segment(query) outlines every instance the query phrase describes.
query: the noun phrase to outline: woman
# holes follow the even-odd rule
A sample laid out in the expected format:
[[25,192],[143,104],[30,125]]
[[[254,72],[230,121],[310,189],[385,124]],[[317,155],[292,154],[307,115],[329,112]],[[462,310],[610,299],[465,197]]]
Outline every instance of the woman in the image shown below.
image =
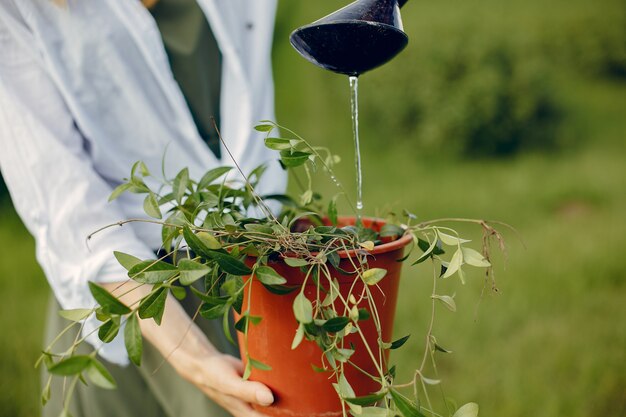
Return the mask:
[[[148,259],[159,246],[159,229],[136,225],[108,230],[95,236],[86,247],[85,236],[102,226],[126,218],[139,217],[140,202],[131,194],[107,204],[109,192],[126,176],[133,162],[143,160],[152,172],[160,172],[163,155],[165,171],[169,176],[187,166],[195,179],[208,169],[219,164],[224,151],[211,128],[209,112],[219,117],[221,134],[228,148],[245,171],[272,159],[251,128],[257,120],[274,118],[270,52],[276,0],[159,0],[150,11],[136,0],[44,0],[3,0],[0,4],[0,165],[17,211],[36,240],[37,258],[62,309],[91,307],[93,303],[86,282],[95,281],[111,290],[127,279],[125,272],[112,257],[114,249]],[[262,384],[241,380],[241,361],[216,349],[228,346],[209,328],[196,326],[175,299],[171,299],[160,327],[147,320],[141,323],[143,336],[154,346],[145,352],[142,369],[129,366],[121,338],[102,346],[94,335],[87,340],[108,363],[120,386],[114,392],[79,386],[69,409],[75,417],[123,416],[211,416],[228,415],[222,408],[234,416],[260,416],[249,404],[269,405],[274,401],[271,391]],[[270,164],[261,192],[282,192],[287,181],[278,164]],[[44,415],[58,415],[60,405],[52,403],[44,409]],[[140,288],[123,299],[130,304],[147,290]],[[49,318],[49,329],[53,334],[59,322],[53,312]],[[99,323],[92,318],[85,324],[85,335],[91,332]],[[61,397],[61,384],[53,385],[53,398]],[[164,356],[168,364],[158,367]]]

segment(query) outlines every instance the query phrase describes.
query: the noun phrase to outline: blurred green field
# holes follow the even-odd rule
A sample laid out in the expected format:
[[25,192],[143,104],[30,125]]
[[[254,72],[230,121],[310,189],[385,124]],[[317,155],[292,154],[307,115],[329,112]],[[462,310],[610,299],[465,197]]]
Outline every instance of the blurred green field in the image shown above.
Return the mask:
[[[448,0],[434,3],[409,2],[403,10],[405,29],[412,39],[407,50],[389,65],[362,77],[360,84],[365,210],[370,215],[406,208],[424,219],[447,217],[475,217],[500,220],[515,226],[524,239],[525,247],[512,232],[505,232],[509,255],[497,257],[499,295],[487,290],[482,298],[483,277],[472,273],[465,288],[452,278],[441,285],[447,294],[457,292],[458,313],[440,309],[434,334],[453,354],[439,359],[440,373],[446,393],[460,402],[477,401],[483,417],[613,417],[626,416],[626,264],[623,257],[626,240],[626,77],[621,73],[626,7],[619,1],[463,1]],[[430,145],[441,138],[421,128],[422,124],[459,131],[445,112],[472,111],[473,101],[450,92],[455,108],[446,107],[446,95],[433,100],[433,109],[423,109],[433,85],[438,86],[436,56],[453,57],[473,48],[488,48],[492,43],[514,51],[513,66],[539,63],[529,68],[545,81],[563,116],[552,148],[530,147],[515,155],[497,158],[464,157],[444,141]],[[34,260],[33,243],[9,207],[1,212],[0,239],[7,248],[0,253],[0,293],[4,296],[0,311],[0,417],[30,417],[38,415],[38,377],[33,367],[42,339],[44,309],[49,289]],[[322,3],[281,2],[274,55],[278,121],[296,131],[313,143],[328,146],[343,159],[336,171],[347,189],[354,189],[348,84],[346,77],[323,72],[303,61],[289,46],[286,38],[292,29],[332,11],[346,1],[329,0]],[[400,298],[396,333],[415,335],[394,359],[404,379],[421,358],[430,294],[429,266],[406,267]],[[336,191],[331,181],[320,180],[316,187],[329,196]],[[479,71],[458,87],[466,90],[483,79]],[[533,96],[522,83],[516,97]],[[479,240],[479,230],[462,228]],[[494,119],[475,112],[489,124]]]

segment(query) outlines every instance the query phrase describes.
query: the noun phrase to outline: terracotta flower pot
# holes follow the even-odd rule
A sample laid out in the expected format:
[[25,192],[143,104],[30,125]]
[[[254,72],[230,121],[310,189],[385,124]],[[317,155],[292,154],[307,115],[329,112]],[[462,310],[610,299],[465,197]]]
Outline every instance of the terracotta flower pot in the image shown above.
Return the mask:
[[[305,340],[293,351],[291,345],[298,325],[291,308],[298,291],[285,295],[277,295],[268,291],[256,278],[251,285],[251,296],[250,315],[263,317],[258,325],[250,325],[248,335],[248,352],[250,357],[272,367],[271,372],[253,369],[250,379],[266,384],[274,392],[275,404],[258,410],[270,416],[319,417],[341,416],[342,409],[338,396],[332,385],[335,380],[330,372],[316,372],[312,366],[322,367],[322,352],[315,343]],[[411,241],[411,236],[404,236],[394,241],[377,246],[370,253],[368,264],[370,268],[385,268],[388,274],[378,283],[379,290],[373,286],[372,291],[375,304],[379,314],[384,342],[392,342],[392,331],[396,305],[401,266],[397,260],[403,256],[404,249]],[[347,364],[344,373],[358,397],[380,390],[379,384]],[[356,348],[351,360],[361,368],[374,375],[378,373],[359,335],[351,334],[344,339],[348,347],[351,342]],[[288,280],[287,285],[293,286],[302,284],[305,275],[298,269],[290,267],[281,262],[275,262],[270,264],[277,272]],[[358,322],[373,353],[378,351],[377,335],[374,320],[370,319]],[[346,298],[356,276],[341,274],[329,266],[333,276],[339,281],[341,294]],[[340,267],[345,270],[355,270],[349,258],[356,254],[352,251],[342,253]],[[305,296],[313,301],[316,297],[316,286],[310,279],[305,288]],[[377,231],[385,222],[379,220],[364,218],[363,223]],[[351,291],[358,295],[364,284],[359,280]],[[354,218],[340,218],[341,225],[354,224]],[[248,290],[246,285],[243,310],[247,310]],[[244,341],[243,334],[239,332],[239,342],[243,352]],[[367,301],[363,301],[358,308],[367,307]]]

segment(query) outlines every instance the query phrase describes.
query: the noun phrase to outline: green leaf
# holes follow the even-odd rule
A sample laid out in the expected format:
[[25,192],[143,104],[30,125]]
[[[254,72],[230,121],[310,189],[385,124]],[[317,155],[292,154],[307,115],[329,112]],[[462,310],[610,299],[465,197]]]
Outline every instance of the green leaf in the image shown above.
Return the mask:
[[260,132],[268,132],[270,131],[275,127],[271,124],[259,124],[254,127],[254,129]]
[[351,275],[353,274],[346,271],[340,267],[341,258],[339,254],[335,251],[331,252],[327,252],[326,255],[329,263],[338,271],[345,275]]
[[143,161],[136,161],[133,165],[131,169],[131,176],[133,179],[138,178],[137,173],[138,169],[139,170],[139,174],[143,177],[151,175],[147,167]]
[[187,244],[197,255],[201,256],[206,259],[210,259],[210,248],[193,232],[189,226],[185,225],[183,227],[183,236]]
[[150,192],[146,197],[143,204],[143,208],[146,214],[151,217],[158,219],[162,219],[162,214],[160,210],[158,202],[154,193]]
[[284,284],[288,281],[276,272],[272,267],[266,266],[261,266],[255,269],[255,275],[263,284],[268,285],[280,285]]
[[186,259],[182,259],[178,264],[178,271],[180,272],[180,276],[179,281],[181,285],[190,285],[194,282],[204,277],[211,271],[210,267],[206,265],[192,260]]
[[197,254],[207,259],[215,260],[223,271],[233,275],[243,276],[252,274],[252,270],[245,265],[245,264],[224,251],[213,250],[209,248],[208,241],[203,241],[202,238],[207,236],[200,235],[201,232],[197,235],[193,233],[189,227],[185,226],[183,229],[183,234],[186,241],[193,251]]
[[244,228],[249,231],[263,234],[272,235],[274,232],[272,228],[266,225],[253,223],[249,223],[244,225]]
[[410,335],[407,335],[391,343],[390,349],[397,349],[404,345],[408,340],[410,337]]
[[60,361],[54,364],[48,368],[49,373],[56,375],[69,376],[75,375],[79,374],[90,365],[92,359],[90,356],[82,355],[76,355]]
[[471,241],[469,240],[463,239],[458,237],[449,235],[438,230],[437,233],[442,242],[447,245],[452,246],[458,246],[461,244],[466,243]]
[[239,276],[228,276],[222,285],[221,290],[226,294],[230,296],[234,296],[240,293],[242,288],[244,285],[244,280]]
[[114,340],[118,333],[120,328],[120,324],[119,317],[115,317],[108,320],[103,324],[102,324],[98,330],[98,335],[99,339],[105,343],[109,343]]
[[369,240],[368,241],[360,242],[359,245],[360,246],[368,251],[372,251],[374,249],[375,245],[373,241]]
[[322,327],[328,332],[332,333],[336,333],[344,329],[348,324],[351,321],[349,317],[334,317],[325,322]]
[[272,367],[268,365],[254,359],[250,358],[249,359],[250,365],[254,368],[261,370],[268,371],[272,370]]
[[346,398],[354,398],[356,397],[355,393],[353,389],[350,385],[345,376],[344,373],[341,373],[337,383],[332,385],[336,385],[335,388],[341,398],[345,399]]
[[42,389],[41,400],[42,406],[44,406],[47,404],[51,397],[51,378],[48,378],[47,382],[43,390]]
[[341,363],[348,363],[348,362],[355,351],[352,349],[337,349],[335,350],[331,350],[331,353],[336,360]]
[[313,322],[312,311],[312,305],[311,301],[307,299],[305,295],[301,291],[296,297],[293,304],[293,308],[294,314],[298,322],[305,324]]
[[386,269],[378,268],[372,268],[363,272],[362,276],[363,280],[366,284],[371,286],[376,285],[379,281],[383,279],[387,273]]
[[133,185],[129,183],[125,183],[116,187],[110,195],[108,199],[109,203],[110,202],[116,199],[122,194],[126,191],[130,189]]
[[154,291],[142,300],[139,307],[139,317],[143,319],[152,318],[160,326],[163,313],[165,308],[168,291],[164,286]]
[[[421,263],[427,259],[433,254],[437,244],[437,239],[433,239],[433,241],[429,243],[421,239],[418,240],[418,245],[424,252],[416,261],[411,264],[414,265]],[[428,246],[424,250],[425,245],[423,244],[427,244]]]
[[457,274],[462,284],[464,285],[466,281],[465,278],[465,273],[461,266],[457,271]]
[[235,323],[235,329],[243,333],[246,331],[246,326],[248,326],[248,323],[255,325],[259,324],[262,320],[262,318],[258,316],[251,316],[246,313]]
[[313,191],[309,189],[310,190],[306,190],[300,197],[300,204],[303,206],[305,206],[311,203],[313,199]]
[[441,383],[441,380],[428,378],[420,374],[420,377],[423,382],[428,385],[437,385]]
[[307,162],[311,154],[307,152],[295,151],[294,152],[288,151],[281,151],[280,153],[281,159],[280,159],[284,166],[291,168],[295,167],[300,166]]
[[141,259],[131,255],[122,252],[114,251],[113,253],[119,264],[127,270],[127,271],[131,269],[132,267],[141,262]]
[[354,404],[363,406],[370,405],[384,398],[387,392],[382,392],[359,397],[349,398],[344,398],[345,401]]
[[439,300],[452,312],[456,312],[456,305],[454,300],[451,296],[445,295],[432,295],[431,298]]
[[268,164],[264,163],[258,166],[251,171],[248,176],[248,180],[254,189],[262,177],[267,169],[267,165]]
[[223,166],[225,167],[220,167],[207,171],[201,179],[198,184],[198,189],[203,189],[205,188],[217,179],[221,177],[233,169],[232,167]]
[[[434,249],[431,249],[433,255],[440,255],[445,253],[445,252],[441,247],[440,240],[436,238],[434,240],[435,244]],[[426,252],[432,244],[431,242],[421,239],[417,238],[418,243],[418,247],[424,252]]]
[[236,345],[236,344],[232,336],[230,326],[231,322],[230,317],[231,317],[230,313],[228,309],[226,309],[223,314],[222,317],[222,329],[223,333],[228,341],[234,346]]
[[88,284],[90,291],[94,298],[99,304],[101,306],[107,309],[110,313],[115,314],[124,315],[130,313],[131,311],[127,306],[120,302],[117,298],[112,295],[106,290],[98,285],[90,281]]
[[252,367],[249,361],[246,361],[244,372],[242,376],[243,381],[247,381],[251,375]]
[[175,285],[170,287],[170,291],[175,298],[180,301],[185,299],[187,295],[187,290],[183,287],[177,286]]
[[337,226],[338,222],[338,215],[337,204],[336,199],[337,201],[337,196],[336,196],[330,200],[328,207],[328,217],[332,225]]
[[471,402],[473,403],[468,403],[459,408],[454,414],[453,417],[477,417],[479,412],[479,408],[478,404]]
[[393,414],[389,414],[387,409],[386,408],[376,407],[363,407],[361,414],[357,417],[388,417],[392,415]]
[[322,302],[322,306],[326,307],[332,305],[340,294],[339,293],[339,284],[337,279],[333,278],[331,285],[329,287],[328,292],[326,296]]
[[[341,373],[338,379],[338,383],[333,383],[333,386],[339,395],[342,399],[349,398],[356,398],[355,392],[348,382],[344,374],[345,373]],[[353,414],[360,415],[362,412],[362,406],[347,402],[347,403],[351,410]]]
[[280,151],[284,150],[288,150],[292,148],[292,144],[290,139],[282,138],[277,138],[269,137],[265,139],[265,146],[270,149]]
[[124,339],[125,345],[129,358],[136,366],[140,366],[142,357],[143,347],[142,336],[138,318],[136,314],[133,314],[128,317],[124,332]]
[[192,287],[189,287],[195,295],[203,301],[211,305],[211,306],[219,304],[225,304],[228,302],[229,298],[230,297],[226,296],[214,297],[204,293],[195,288],[196,287],[190,286]]
[[435,350],[444,353],[451,353],[453,352],[443,347],[436,343],[434,343],[434,346]]
[[397,409],[401,412],[404,417],[426,417],[420,411],[414,403],[404,396],[395,390],[391,389],[390,392],[394,403]]
[[332,354],[339,362],[346,363],[354,353],[354,349],[342,349],[338,348],[338,349],[331,351]]
[[115,380],[113,377],[101,362],[94,358],[86,369],[86,374],[90,381],[95,385],[101,388],[106,389],[116,389],[117,385]]
[[491,265],[489,261],[480,253],[472,248],[463,247],[461,248],[464,262],[470,265],[477,267],[490,267]]
[[267,285],[263,284],[266,289],[270,292],[274,294],[281,295],[283,295],[291,293],[300,288],[300,286],[272,285]]
[[229,304],[218,304],[204,303],[201,307],[199,312],[201,316],[207,319],[211,320],[216,319],[222,317],[227,312],[229,308]]
[[303,340],[304,334],[304,326],[303,324],[299,324],[298,329],[297,327],[296,333],[292,342],[291,349],[293,350],[297,348]]
[[443,278],[447,278],[451,276],[458,271],[463,263],[463,255],[461,250],[457,249],[453,255],[451,260],[447,267],[447,269],[443,276]]
[[96,319],[102,322],[104,322],[111,318],[112,314],[106,308],[102,307],[98,307],[95,311],[96,315]]
[[64,318],[75,322],[79,322],[85,319],[95,311],[91,309],[72,309],[70,310],[62,310],[58,312],[60,316]]
[[308,265],[308,261],[304,260],[306,259],[298,258],[284,257],[283,259],[286,264],[291,267],[302,267]]
[[179,204],[182,204],[182,199],[186,192],[189,182],[189,172],[188,168],[185,168],[179,172],[173,180],[172,189],[175,199]]
[[173,277],[178,274],[178,269],[173,265],[164,261],[154,260],[147,260],[139,263],[134,266],[129,270],[128,275],[130,278],[137,282],[147,284],[154,284],[161,283]]
[[221,249],[222,246],[218,239],[208,232],[201,231],[195,234],[195,235],[208,249],[215,250]]
[[246,276],[251,274],[252,270],[242,262],[229,254],[221,252],[215,251],[209,251],[209,257],[217,262],[219,266],[223,271],[233,275],[240,276]]

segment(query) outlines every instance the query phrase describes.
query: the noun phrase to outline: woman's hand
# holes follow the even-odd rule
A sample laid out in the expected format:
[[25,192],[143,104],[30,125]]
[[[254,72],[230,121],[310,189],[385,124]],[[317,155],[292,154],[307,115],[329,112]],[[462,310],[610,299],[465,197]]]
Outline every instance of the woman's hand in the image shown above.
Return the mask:
[[[196,386],[216,403],[236,417],[262,417],[262,414],[253,410],[250,404],[267,406],[274,402],[273,395],[268,387],[258,382],[246,381],[242,379],[243,368],[241,360],[217,351],[202,332],[173,297],[168,296],[165,310],[160,327],[152,319],[139,321],[143,336],[157,348],[179,375]],[[134,308],[139,300],[150,292],[150,287],[130,281],[126,283],[117,283],[103,284],[113,295],[126,293],[119,300]]]
[[250,404],[256,404],[264,406],[270,405],[274,400],[271,391],[263,384],[256,382],[242,380],[243,365],[241,361],[229,355],[219,353],[203,358],[187,358],[183,352],[175,352],[171,357],[169,362],[173,365],[181,376],[194,384],[216,403],[236,417],[259,417],[263,415],[253,410]]

